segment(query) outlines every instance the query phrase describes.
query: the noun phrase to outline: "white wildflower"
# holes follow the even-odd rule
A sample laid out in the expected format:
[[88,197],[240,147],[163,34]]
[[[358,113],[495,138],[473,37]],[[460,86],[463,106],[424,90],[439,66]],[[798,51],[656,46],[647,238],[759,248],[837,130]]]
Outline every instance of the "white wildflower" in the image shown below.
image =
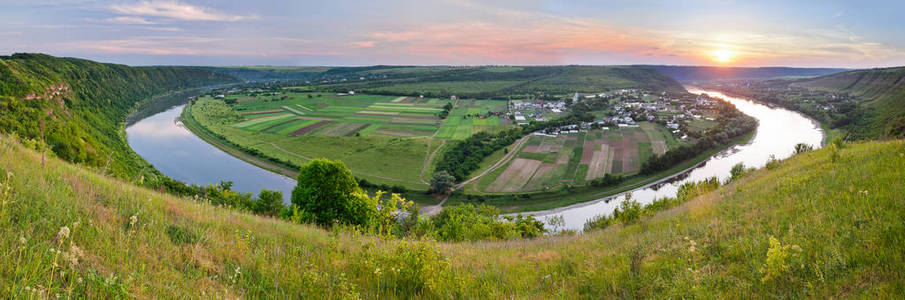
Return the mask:
[[64,227],[61,227],[57,235],[58,238],[62,240],[63,239],[69,238],[70,230],[67,226],[62,226]]
[[21,236],[19,240],[20,244],[24,244],[23,245],[27,243],[27,241],[25,237],[23,236]]
[[134,227],[137,221],[137,215],[132,215],[130,218],[130,224],[129,222],[130,227]]

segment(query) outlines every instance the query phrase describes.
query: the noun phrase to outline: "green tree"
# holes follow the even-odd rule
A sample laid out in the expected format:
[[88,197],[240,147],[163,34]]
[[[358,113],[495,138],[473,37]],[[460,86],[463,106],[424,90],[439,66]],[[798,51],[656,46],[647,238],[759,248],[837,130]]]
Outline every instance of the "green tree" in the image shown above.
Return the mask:
[[341,161],[333,161],[326,159],[315,159],[301,168],[298,178],[298,182],[292,193],[291,202],[301,213],[309,214],[311,219],[316,223],[323,226],[335,223],[365,226],[369,224],[376,213],[377,205],[369,198],[355,196],[363,192],[352,174]]
[[254,213],[271,216],[276,216],[282,211],[283,207],[283,195],[281,191],[274,191],[262,189],[258,196],[258,198],[255,202],[254,207]]
[[440,171],[435,173],[431,180],[431,190],[434,192],[444,194],[448,194],[454,185],[455,183],[455,177],[451,175],[445,170]]

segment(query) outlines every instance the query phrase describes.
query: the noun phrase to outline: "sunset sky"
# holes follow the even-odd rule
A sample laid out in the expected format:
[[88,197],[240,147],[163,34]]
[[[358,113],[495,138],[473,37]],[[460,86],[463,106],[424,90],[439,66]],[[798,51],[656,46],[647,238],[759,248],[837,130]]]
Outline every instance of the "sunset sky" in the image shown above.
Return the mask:
[[868,67],[905,65],[905,1],[492,1],[263,1],[66,1],[0,1],[0,54],[38,52],[135,65],[363,65],[386,64],[474,65],[495,64],[535,65],[565,64],[663,64],[733,66]]

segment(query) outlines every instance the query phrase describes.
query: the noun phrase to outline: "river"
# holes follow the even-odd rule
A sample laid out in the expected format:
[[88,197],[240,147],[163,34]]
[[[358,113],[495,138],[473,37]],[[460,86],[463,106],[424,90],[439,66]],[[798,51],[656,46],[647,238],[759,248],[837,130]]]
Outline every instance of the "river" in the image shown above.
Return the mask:
[[[799,143],[809,144],[817,148],[821,147],[824,135],[818,123],[796,112],[781,108],[774,108],[742,98],[728,96],[720,92],[708,91],[686,86],[689,92],[696,94],[704,93],[721,98],[733,104],[742,112],[757,119],[759,123],[754,137],[746,144],[733,146],[718,153],[692,169],[672,177],[662,182],[630,191],[632,198],[643,205],[659,198],[675,196],[679,186],[686,182],[703,180],[715,176],[724,182],[730,175],[730,168],[741,162],[747,167],[763,167],[772,155],[777,159],[783,159],[791,156],[794,152],[794,146]],[[600,214],[611,214],[625,199],[625,193],[561,208],[543,211],[525,213],[534,215],[545,221],[554,216],[562,216],[565,222],[565,229],[581,230],[586,221]]]
[[292,190],[296,184],[294,180],[258,167],[234,157],[207,143],[182,126],[178,119],[185,105],[179,104],[135,122],[126,127],[127,136],[130,147],[164,174],[174,179],[188,183],[201,185],[216,184],[222,181],[233,181],[233,190],[257,195],[262,189],[283,191],[284,202],[288,203]]
[[[175,105],[131,124],[126,128],[129,143],[132,149],[165,174],[180,181],[197,184],[215,184],[222,180],[229,180],[235,183],[233,189],[242,192],[258,193],[262,188],[283,191],[284,199],[288,199],[295,184],[294,180],[257,167],[234,157],[205,142],[180,125],[177,119],[184,105]],[[702,90],[688,87],[689,91],[696,94],[706,93],[710,95],[720,97],[733,104],[742,112],[759,120],[756,134],[748,144],[733,146],[713,156],[696,167],[659,183],[631,191],[633,199],[643,204],[649,203],[655,199],[674,195],[681,184],[691,181],[697,181],[716,176],[722,180],[729,178],[729,171],[737,162],[749,167],[763,167],[771,155],[781,159],[791,156],[795,145],[802,142],[820,148],[823,138],[823,133],[818,124],[798,113],[780,108],[773,108],[745,99],[727,96],[718,92]],[[601,214],[610,214],[624,199],[624,193],[614,196],[556,209],[531,213],[546,221],[553,216],[564,216],[565,228],[580,230],[588,219]]]

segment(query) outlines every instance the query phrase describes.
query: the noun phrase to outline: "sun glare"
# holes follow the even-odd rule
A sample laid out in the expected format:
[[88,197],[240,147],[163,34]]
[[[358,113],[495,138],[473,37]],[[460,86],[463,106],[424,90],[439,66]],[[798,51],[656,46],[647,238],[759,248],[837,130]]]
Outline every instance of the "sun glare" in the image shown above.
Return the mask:
[[734,53],[730,50],[725,48],[721,48],[716,50],[712,53],[714,61],[718,62],[719,63],[727,63],[731,61],[734,55]]

